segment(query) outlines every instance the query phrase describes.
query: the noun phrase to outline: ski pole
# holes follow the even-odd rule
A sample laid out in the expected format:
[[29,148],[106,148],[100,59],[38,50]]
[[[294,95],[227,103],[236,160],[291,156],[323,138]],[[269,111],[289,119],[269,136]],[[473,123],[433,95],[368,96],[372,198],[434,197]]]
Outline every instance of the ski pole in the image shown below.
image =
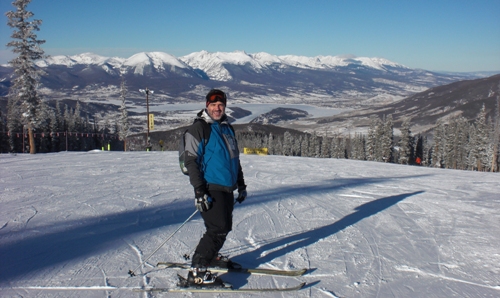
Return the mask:
[[154,255],[159,249],[183,227],[198,211],[198,208],[194,213],[185,220],[174,232],[149,255],[138,267],[133,270],[129,270],[128,274],[132,277],[135,276],[135,271],[137,270],[144,265],[144,263],[148,261],[148,259]]

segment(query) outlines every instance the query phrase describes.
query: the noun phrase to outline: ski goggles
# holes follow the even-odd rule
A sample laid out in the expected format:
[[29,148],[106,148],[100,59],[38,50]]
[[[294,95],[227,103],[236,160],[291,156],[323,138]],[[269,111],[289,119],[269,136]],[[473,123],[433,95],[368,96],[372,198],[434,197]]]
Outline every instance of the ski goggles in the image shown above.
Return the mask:
[[217,102],[219,101],[226,105],[227,99],[227,98],[224,92],[218,90],[214,92],[210,92],[206,97],[206,103],[208,107],[208,104]]

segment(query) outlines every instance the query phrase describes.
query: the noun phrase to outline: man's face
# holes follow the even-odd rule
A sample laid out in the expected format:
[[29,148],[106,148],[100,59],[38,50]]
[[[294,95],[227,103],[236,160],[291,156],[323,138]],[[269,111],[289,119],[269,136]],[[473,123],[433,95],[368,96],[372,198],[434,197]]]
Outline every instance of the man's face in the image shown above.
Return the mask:
[[225,106],[222,102],[218,101],[217,102],[211,103],[210,102],[206,109],[208,114],[213,120],[218,121],[222,118],[225,113]]

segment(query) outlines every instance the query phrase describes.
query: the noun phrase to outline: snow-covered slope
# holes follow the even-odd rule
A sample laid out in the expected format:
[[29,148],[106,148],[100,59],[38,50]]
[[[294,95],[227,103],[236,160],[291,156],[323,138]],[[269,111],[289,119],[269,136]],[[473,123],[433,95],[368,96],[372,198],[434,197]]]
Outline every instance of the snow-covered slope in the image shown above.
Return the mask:
[[[498,173],[490,173],[437,169],[348,160],[243,155],[242,160],[249,195],[245,203],[235,205],[233,229],[222,251],[244,265],[268,268],[309,268],[307,275],[295,278],[271,277],[227,274],[221,276],[236,287],[273,287],[308,282],[303,290],[285,295],[268,293],[264,297],[496,297],[500,294],[500,207]],[[199,213],[152,256],[136,277],[129,277],[128,270],[136,268],[194,212],[192,187],[179,170],[177,152],[150,152],[67,152],[31,155],[0,154],[0,297],[147,297],[132,291],[142,286],[169,287],[175,286],[177,273],[185,275],[186,271],[162,270],[152,266],[161,261],[183,261],[182,254],[191,254],[204,230]],[[227,294],[219,297],[256,297],[251,294]],[[158,294],[157,297],[187,297],[179,294]],[[188,297],[206,297],[193,294]]]

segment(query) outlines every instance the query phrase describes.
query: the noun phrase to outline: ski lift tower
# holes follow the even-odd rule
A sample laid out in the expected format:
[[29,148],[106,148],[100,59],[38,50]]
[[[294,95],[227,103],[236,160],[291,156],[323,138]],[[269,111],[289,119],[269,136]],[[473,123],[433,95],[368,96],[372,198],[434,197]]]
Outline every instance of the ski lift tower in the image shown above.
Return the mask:
[[140,93],[145,94],[146,96],[146,103],[147,111],[146,115],[147,119],[147,127],[146,146],[146,150],[149,151],[150,151],[151,147],[150,140],[149,132],[150,134],[150,128],[149,109],[149,94],[153,95],[154,91],[150,90],[147,88],[145,89],[139,89]]

